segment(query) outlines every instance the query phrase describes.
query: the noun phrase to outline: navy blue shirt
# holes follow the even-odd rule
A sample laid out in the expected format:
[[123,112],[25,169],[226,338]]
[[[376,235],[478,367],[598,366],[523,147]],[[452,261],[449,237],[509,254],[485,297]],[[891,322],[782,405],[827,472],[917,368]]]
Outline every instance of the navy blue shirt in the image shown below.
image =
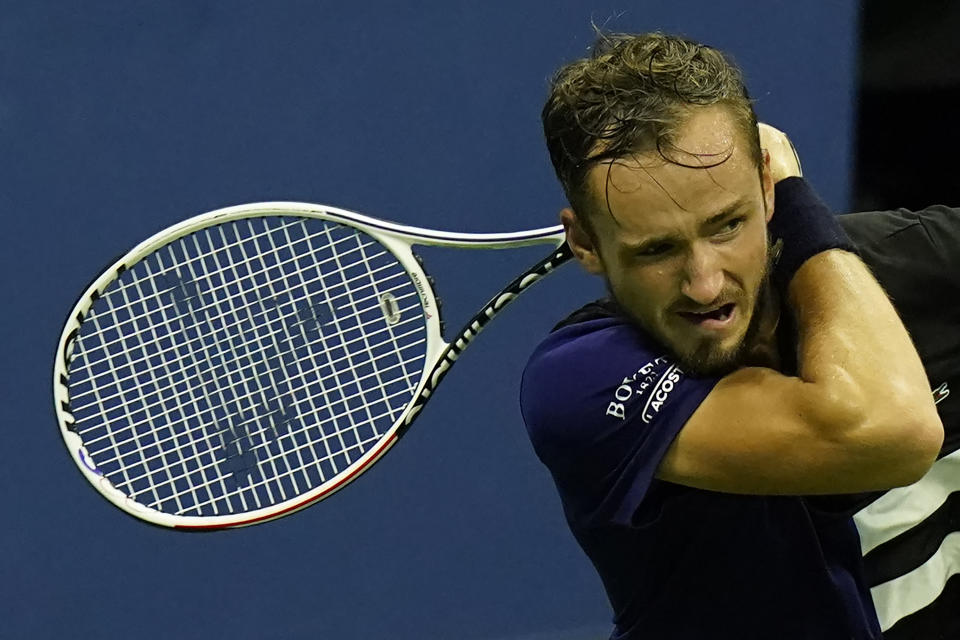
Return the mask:
[[598,571],[614,611],[614,638],[659,640],[721,638],[779,640],[880,639],[881,635],[875,611],[864,581],[858,533],[849,514],[818,510],[815,502],[802,497],[733,495],[690,488],[656,479],[655,471],[676,435],[714,386],[718,379],[691,376],[675,365],[666,349],[613,311],[594,304],[575,321],[553,331],[536,349],[524,371],[521,394],[522,413],[535,451],[553,475],[571,531]]

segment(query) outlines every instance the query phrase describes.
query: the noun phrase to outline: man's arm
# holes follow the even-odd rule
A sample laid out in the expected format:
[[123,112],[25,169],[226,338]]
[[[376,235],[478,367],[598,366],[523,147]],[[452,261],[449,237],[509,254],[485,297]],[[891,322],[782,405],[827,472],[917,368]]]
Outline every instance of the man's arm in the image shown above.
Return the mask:
[[744,368],[722,379],[689,419],[660,464],[657,476],[667,481],[718,491],[757,494],[807,494],[860,492],[908,484],[920,478],[936,458],[944,434],[919,357],[889,299],[861,261],[851,253],[832,249],[807,260],[790,281],[788,300],[798,321],[798,377],[789,377],[767,368]]
[[742,369],[720,380],[678,435],[661,463],[657,476],[667,481],[716,491],[757,494],[795,494],[846,493],[881,489],[913,483],[923,475],[936,458],[944,435],[919,358],[886,296],[856,256],[840,251],[829,251],[812,258],[798,271],[790,288],[791,303],[795,305],[799,329],[799,376],[789,377],[767,368]]

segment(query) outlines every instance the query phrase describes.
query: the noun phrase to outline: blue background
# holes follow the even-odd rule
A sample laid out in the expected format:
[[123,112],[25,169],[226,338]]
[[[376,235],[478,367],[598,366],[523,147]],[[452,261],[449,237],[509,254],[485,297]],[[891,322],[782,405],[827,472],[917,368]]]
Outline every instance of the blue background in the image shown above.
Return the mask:
[[[552,225],[563,202],[542,143],[538,117],[549,77],[559,65],[585,54],[592,39],[591,21],[613,30],[680,32],[731,51],[744,68],[761,117],[791,133],[809,176],[833,207],[845,209],[850,185],[857,8],[852,0],[823,3],[734,1],[532,2],[152,1],[0,1],[0,203],[4,302],[0,464],[0,638],[185,638],[215,636],[237,638],[587,640],[606,636],[610,615],[600,583],[566,529],[549,476],[532,454],[517,407],[517,381],[530,348],[567,310],[600,293],[600,286],[570,266],[524,296],[469,349],[410,433],[382,462],[346,490],[295,516],[252,528],[209,534],[186,534],[153,528],[124,515],[95,493],[74,468],[62,445],[52,410],[51,366],[64,315],[85,285],[108,261],[143,238],[185,217],[221,206],[259,200],[300,200],[331,204],[408,224],[462,231],[505,231]],[[534,255],[425,251],[448,310],[448,325],[456,326]]]

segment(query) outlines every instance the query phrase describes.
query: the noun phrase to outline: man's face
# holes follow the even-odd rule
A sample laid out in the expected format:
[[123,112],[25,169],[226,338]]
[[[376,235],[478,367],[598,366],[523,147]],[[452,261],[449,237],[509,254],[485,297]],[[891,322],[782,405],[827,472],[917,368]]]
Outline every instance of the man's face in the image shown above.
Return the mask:
[[[766,166],[762,175],[752,160],[743,136],[723,107],[697,107],[681,131],[673,158],[691,168],[668,162],[655,151],[595,167],[586,178],[595,207],[591,215],[594,237],[585,240],[587,254],[574,250],[587,269],[604,276],[612,295],[630,316],[676,355],[680,364],[689,371],[704,374],[725,372],[736,365],[756,311],[768,257],[766,223],[773,206],[773,187]],[[563,212],[572,246],[578,243],[569,223],[571,212]],[[726,156],[730,158],[706,169]],[[587,238],[581,227],[580,240]]]

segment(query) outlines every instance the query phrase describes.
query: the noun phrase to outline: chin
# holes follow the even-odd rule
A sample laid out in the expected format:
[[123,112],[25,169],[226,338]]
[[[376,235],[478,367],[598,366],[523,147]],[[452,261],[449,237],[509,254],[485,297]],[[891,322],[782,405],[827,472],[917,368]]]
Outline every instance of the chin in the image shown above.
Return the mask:
[[745,325],[739,327],[735,335],[719,341],[705,341],[691,336],[683,327],[670,323],[672,318],[658,317],[654,319],[646,319],[633,314],[617,299],[608,283],[608,291],[636,326],[656,339],[669,350],[677,365],[686,373],[700,377],[721,377],[747,365],[749,358],[748,346],[756,329],[757,314],[755,314],[753,305],[742,305],[748,308]]
[[743,366],[742,348],[737,348],[729,351],[713,352],[706,354],[695,353],[690,355],[677,355],[677,361],[682,370],[689,374],[700,377],[721,377],[730,373]]
[[716,377],[725,375],[744,366],[747,353],[745,336],[741,334],[734,339],[720,342],[705,342],[692,349],[683,350],[671,348],[679,366],[686,372],[693,375],[704,377]]

